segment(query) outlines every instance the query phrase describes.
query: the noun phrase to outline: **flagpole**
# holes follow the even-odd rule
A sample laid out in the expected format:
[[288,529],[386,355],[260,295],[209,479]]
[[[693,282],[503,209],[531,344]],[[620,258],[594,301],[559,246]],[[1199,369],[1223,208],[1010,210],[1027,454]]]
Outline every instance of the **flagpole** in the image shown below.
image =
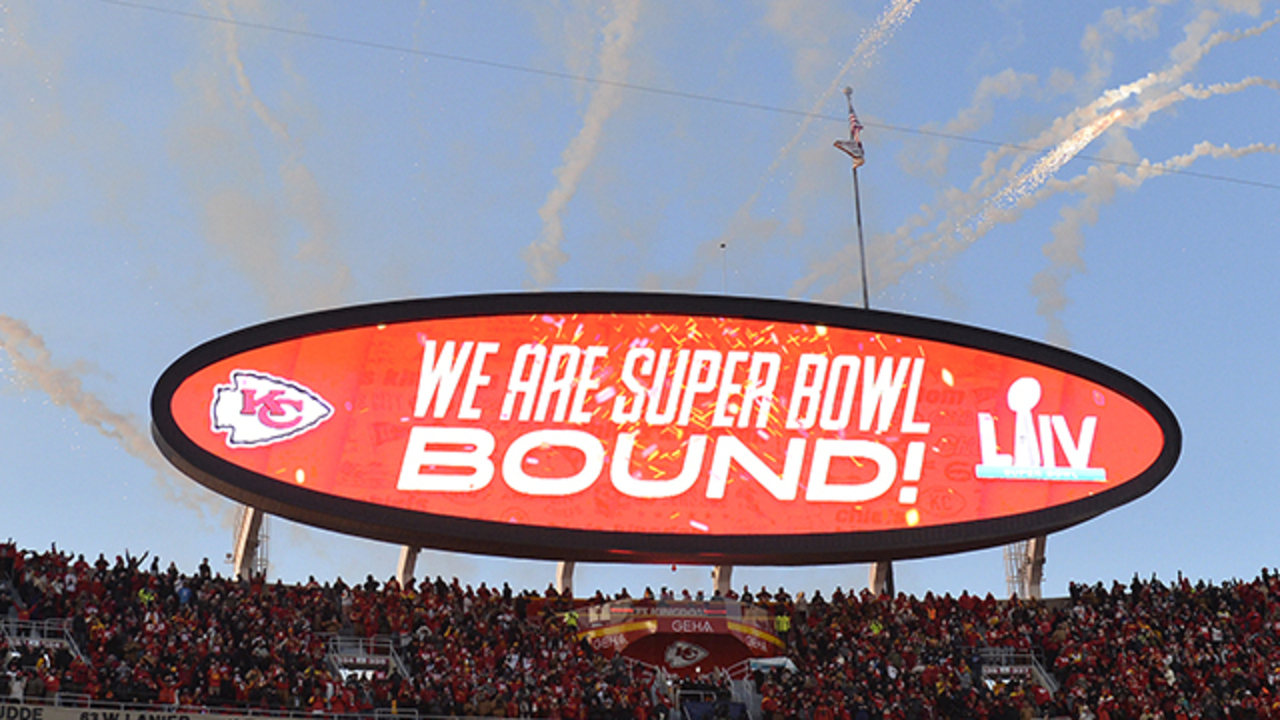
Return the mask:
[[857,118],[852,102],[852,87],[844,87],[844,93],[846,97],[849,116],[849,140],[835,140],[835,147],[848,155],[852,162],[852,175],[856,220],[860,258],[863,308],[869,311],[869,285],[867,275],[865,244],[861,212],[860,192],[857,169],[866,161],[859,135],[863,127]]
[[852,169],[853,189],[854,193],[856,222],[860,255],[862,293],[864,309],[869,309],[869,294],[866,263],[865,247],[860,202],[860,197],[857,167],[856,164]]

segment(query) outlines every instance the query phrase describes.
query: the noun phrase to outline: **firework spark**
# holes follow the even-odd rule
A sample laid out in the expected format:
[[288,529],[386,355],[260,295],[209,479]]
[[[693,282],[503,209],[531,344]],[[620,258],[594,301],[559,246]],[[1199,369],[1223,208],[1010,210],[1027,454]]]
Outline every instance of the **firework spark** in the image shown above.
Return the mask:
[[[845,76],[857,65],[870,66],[874,57],[889,41],[897,30],[911,15],[919,0],[892,0],[871,28],[864,32],[853,52],[826,89],[815,102],[788,143],[784,146],[766,172],[766,178],[776,171],[804,136],[813,122],[843,86]],[[757,191],[748,204],[752,204],[761,192]]]
[[890,0],[874,24],[862,34],[854,50],[824,91],[814,102],[790,139],[779,151],[758,182],[754,191],[731,217],[730,225],[721,236],[701,244],[698,249],[696,262],[689,272],[675,281],[676,286],[691,287],[715,258],[719,257],[715,251],[731,239],[740,252],[749,252],[760,247],[778,228],[773,222],[752,219],[752,212],[772,177],[804,138],[815,120],[823,117],[822,112],[846,83],[846,76],[856,66],[870,67],[877,53],[886,46],[898,29],[909,19],[920,0]]
[[1022,172],[1012,180],[998,193],[989,200],[962,234],[966,240],[975,239],[979,230],[992,221],[989,215],[994,211],[1012,208],[1023,198],[1034,192],[1066,164],[1125,114],[1124,110],[1116,109],[1081,128],[1044,155],[1030,168]]

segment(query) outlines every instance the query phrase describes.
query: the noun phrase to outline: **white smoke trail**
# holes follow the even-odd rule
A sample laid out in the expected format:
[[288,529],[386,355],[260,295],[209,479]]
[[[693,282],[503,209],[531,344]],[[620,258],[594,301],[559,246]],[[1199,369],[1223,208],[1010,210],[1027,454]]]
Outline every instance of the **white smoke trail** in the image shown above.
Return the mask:
[[42,337],[33,332],[25,322],[0,314],[0,349],[7,354],[20,382],[34,387],[45,393],[54,404],[71,409],[80,421],[116,443],[128,454],[141,461],[154,471],[156,483],[169,501],[177,502],[190,509],[210,514],[225,525],[230,523],[230,506],[178,474],[160,454],[142,428],[138,417],[113,411],[99,397],[84,389],[79,373],[75,369],[54,365],[51,354]]
[[[228,23],[223,27],[226,31],[224,53],[234,73],[237,87],[241,99],[247,101],[256,116],[271,132],[277,140],[288,145],[292,145],[286,125],[278,120],[254,90],[239,52],[239,40],[234,23]],[[230,4],[232,0],[221,0],[220,7],[224,18],[230,21],[234,19]]]
[[1196,66],[1211,50],[1220,45],[1258,36],[1280,22],[1280,11],[1272,19],[1253,27],[1237,31],[1219,31],[1212,34],[1202,43],[1194,43],[1194,34],[1196,29],[1218,18],[1215,12],[1206,9],[1197,20],[1188,25],[1188,40],[1176,47],[1172,53],[1177,60],[1173,65],[1159,72],[1152,72],[1140,79],[1110,90],[1088,107],[1085,111],[1096,113],[1107,109],[1150,88],[1163,85],[1167,86],[1176,83]]
[[[1280,91],[1280,81],[1255,76],[1233,83],[1218,83],[1203,87],[1188,84],[1144,103],[1131,112],[1115,109],[1082,128],[1044,155],[1030,168],[1022,172],[987,202],[987,208],[980,212],[973,224],[980,227],[987,223],[991,209],[1008,209],[1033,192],[1113,124],[1121,120],[1123,126],[1136,129],[1143,126],[1150,116],[1186,99],[1204,100],[1213,96],[1234,93],[1253,87],[1267,87]],[[962,234],[972,234],[972,229],[965,229]]]
[[[563,152],[561,166],[555,170],[557,182],[538,212],[543,225],[539,239],[527,247],[524,256],[529,265],[532,282],[537,287],[545,287],[555,282],[558,270],[569,258],[563,250],[564,232],[562,213],[574,196],[585,173],[597,154],[605,124],[622,104],[622,88],[613,84],[596,85],[583,117],[582,127]],[[640,0],[615,0],[614,17],[603,29],[604,38],[600,54],[600,78],[608,82],[618,82],[624,79],[630,64],[627,55],[633,40],[640,7]]]
[[1122,183],[1127,187],[1136,188],[1149,179],[1166,174],[1169,170],[1186,168],[1202,157],[1235,159],[1259,153],[1280,154],[1280,145],[1273,143],[1254,143],[1236,148],[1228,144],[1217,145],[1204,141],[1194,146],[1191,152],[1154,164],[1143,161],[1133,174],[1123,176]]
[[1280,91],[1280,81],[1254,76],[1234,83],[1217,83],[1206,86],[1196,86],[1187,84],[1139,107],[1129,113],[1131,119],[1121,124],[1128,126],[1134,124],[1140,125],[1145,123],[1149,116],[1184,100],[1191,99],[1204,100],[1216,95],[1230,94],[1254,87],[1264,87]]
[[[871,66],[873,58],[892,38],[895,32],[909,19],[919,0],[891,0],[874,24],[863,33],[853,52],[823,92],[815,101],[791,138],[783,147],[765,172],[765,181],[777,170],[807,133],[810,127],[845,84],[845,78],[856,65]],[[762,190],[763,186],[755,192],[747,204],[754,204]]]
[[993,211],[1006,210],[1017,204],[1019,200],[1032,193],[1124,115],[1124,110],[1115,109],[1111,113],[1095,120],[1074,133],[1056,147],[1046,153],[1030,168],[1021,173],[1007,184],[995,195],[988,200],[984,207],[973,219],[970,225],[961,229],[960,234],[964,242],[973,242],[978,235],[985,233],[985,227],[990,224]]
[[755,250],[773,235],[779,224],[773,220],[753,218],[752,212],[772,177],[808,133],[810,127],[844,85],[847,76],[856,66],[870,67],[876,54],[887,45],[901,25],[909,19],[920,0],[890,0],[873,25],[863,33],[853,51],[824,91],[817,98],[789,140],[779,151],[758,182],[754,191],[732,215],[725,232],[717,238],[701,243],[695,251],[695,257],[690,270],[673,283],[679,287],[691,287],[710,265],[717,260],[719,249],[729,242],[733,242],[738,255]]
[[[1028,144],[1035,146],[1046,146],[1060,143],[1080,129],[1097,121],[1115,105],[1147,91],[1172,87],[1191,71],[1216,47],[1259,35],[1280,23],[1280,13],[1274,18],[1253,27],[1237,31],[1221,31],[1208,34],[1208,24],[1218,19],[1217,12],[1206,10],[1184,28],[1187,39],[1171,50],[1172,64],[1161,71],[1149,73],[1142,78],[1105,91],[1095,100],[1058,119],[1043,133]],[[971,191],[983,188],[979,192],[985,196],[989,192],[991,183],[999,182],[1001,176],[1010,176],[1017,172],[1022,160],[1015,160],[1013,167],[1001,170],[999,164],[1001,160],[1012,155],[1025,156],[1025,151],[1015,146],[992,151],[983,161],[982,171],[970,184]],[[1146,117],[1139,108],[1128,110],[1130,117],[1145,123]]]
[[1135,191],[1148,180],[1188,167],[1201,158],[1232,159],[1260,153],[1280,154],[1280,145],[1273,143],[1255,143],[1236,148],[1228,144],[1217,145],[1206,141],[1194,146],[1191,152],[1157,163],[1144,160],[1130,173],[1114,166],[1094,166],[1086,173],[1047,190],[1053,193],[1068,191],[1081,193],[1083,197],[1076,206],[1061,209],[1062,219],[1050,229],[1053,239],[1041,249],[1051,264],[1036,274],[1031,281],[1032,294],[1037,298],[1037,312],[1047,323],[1046,337],[1050,342],[1063,346],[1070,346],[1070,338],[1060,313],[1071,303],[1066,292],[1066,283],[1073,275],[1086,270],[1083,258],[1084,228],[1096,222],[1101,208],[1113,200],[1118,190]]
[[[1054,239],[1041,248],[1051,265],[1036,274],[1032,281],[1032,293],[1037,299],[1037,313],[1046,320],[1048,341],[1064,346],[1071,342],[1060,313],[1070,304],[1064,287],[1071,276],[1085,269],[1082,253],[1084,243],[1083,228],[1096,222],[1100,208],[1112,200],[1118,188],[1135,190],[1147,180],[1171,170],[1187,167],[1200,157],[1235,158],[1262,152],[1276,153],[1276,144],[1255,143],[1241,148],[1202,142],[1189,153],[1155,164],[1143,160],[1134,173],[1126,174],[1116,167],[1094,168],[1067,186],[1085,195],[1077,206],[1061,209],[1062,220],[1050,229]],[[1123,126],[1139,128],[1154,114],[1186,99],[1204,100],[1214,96],[1233,93],[1254,87],[1263,87],[1280,91],[1280,81],[1254,76],[1234,83],[1216,83],[1203,88],[1188,84],[1145,103],[1124,117]]]
[[[238,26],[231,22],[218,24],[214,32],[216,54],[230,71],[230,88],[221,69],[197,68],[179,78],[190,83],[193,108],[186,123],[178,128],[183,139],[173,147],[186,172],[195,202],[203,211],[204,235],[209,244],[222,252],[262,295],[272,312],[293,312],[338,304],[345,298],[352,282],[350,270],[337,254],[334,204],[305,162],[302,144],[257,92],[242,57]],[[256,3],[236,3],[237,14],[233,12],[231,0],[218,0],[215,11],[229,21],[256,11]],[[246,107],[252,119],[268,132],[273,143],[256,146],[242,114]]]
[[[951,135],[969,134],[978,130],[993,119],[995,100],[1002,98],[1017,98],[1026,92],[1037,92],[1039,83],[1038,78],[1032,74],[1016,72],[1012,69],[1006,69],[998,73],[982,78],[975,89],[970,104],[939,128],[931,125],[923,126],[927,130],[937,130],[944,134]],[[940,138],[931,142],[927,155],[922,158],[905,156],[901,161],[906,172],[917,173],[925,169],[936,177],[945,176],[951,145]]]
[[1124,110],[1116,109],[1109,114],[1096,120],[1078,131],[1051,151],[1047,153],[1028,170],[1022,173],[993,198],[993,204],[1009,206],[1016,203],[1018,199],[1030,193],[1097,138],[1108,128],[1123,116]]
[[[1033,192],[1053,174],[1025,175],[1033,182],[1013,202],[994,207],[990,200],[1007,189],[1016,194],[1022,159],[1002,168],[1001,161],[1011,155],[1027,156],[1025,151],[1010,147],[988,153],[968,190],[952,188],[942,194],[941,200],[906,221],[893,232],[873,239],[867,250],[873,285],[884,288],[895,283],[907,273],[941,254],[955,254],[972,244],[997,225],[1012,222],[1051,194]],[[1069,151],[1078,139],[1088,138],[1100,123],[1110,126],[1118,122],[1126,129],[1139,129],[1152,114],[1188,98],[1200,99],[1274,82],[1251,78],[1240,82],[1197,88],[1186,86],[1144,99],[1153,92],[1170,87],[1192,70],[1215,47],[1259,35],[1280,23],[1280,15],[1245,30],[1208,33],[1207,23],[1217,19],[1217,14],[1207,10],[1186,26],[1187,39],[1172,51],[1172,66],[1102,93],[1096,100],[1065,115],[1029,144],[1040,146],[1054,144],[1054,150],[1043,158],[1063,158],[1059,150]],[[807,294],[818,288],[821,299],[835,301],[859,291],[856,248],[846,248],[792,285],[792,294]],[[1139,103],[1108,122],[1116,104],[1134,97]],[[1045,160],[1045,168],[1060,169],[1063,163]],[[971,220],[986,211],[982,221],[975,225]]]

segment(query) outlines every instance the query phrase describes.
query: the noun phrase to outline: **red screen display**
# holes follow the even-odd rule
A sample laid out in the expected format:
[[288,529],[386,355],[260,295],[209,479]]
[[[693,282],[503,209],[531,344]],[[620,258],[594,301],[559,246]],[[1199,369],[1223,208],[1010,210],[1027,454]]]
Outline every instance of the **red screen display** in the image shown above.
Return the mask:
[[1014,516],[1080,500],[1120,486],[1152,467],[1167,442],[1160,424],[1142,405],[1097,382],[1026,360],[945,342],[841,327],[741,318],[638,313],[531,313],[397,322],[323,332],[277,342],[219,359],[182,378],[168,404],[176,427],[200,449],[263,478],[326,495],[428,514],[523,526],[688,536],[795,535],[919,528]]

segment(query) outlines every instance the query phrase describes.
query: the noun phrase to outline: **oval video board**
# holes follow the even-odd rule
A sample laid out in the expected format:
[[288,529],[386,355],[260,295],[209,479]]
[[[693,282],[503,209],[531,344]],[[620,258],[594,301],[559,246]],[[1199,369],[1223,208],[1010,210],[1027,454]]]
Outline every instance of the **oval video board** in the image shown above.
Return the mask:
[[231,498],[298,521],[391,542],[486,554],[589,561],[814,564],[914,557],[985,547],[1068,527],[1148,492],[1170,472],[1180,451],[1180,430],[1168,407],[1136,380],[1086,358],[1031,341],[936,320],[817,304],[724,297],[620,293],[545,293],[443,298],[352,307],[269,322],[210,341],[180,358],[161,377],[151,398],[155,437],[164,454],[190,477]]

